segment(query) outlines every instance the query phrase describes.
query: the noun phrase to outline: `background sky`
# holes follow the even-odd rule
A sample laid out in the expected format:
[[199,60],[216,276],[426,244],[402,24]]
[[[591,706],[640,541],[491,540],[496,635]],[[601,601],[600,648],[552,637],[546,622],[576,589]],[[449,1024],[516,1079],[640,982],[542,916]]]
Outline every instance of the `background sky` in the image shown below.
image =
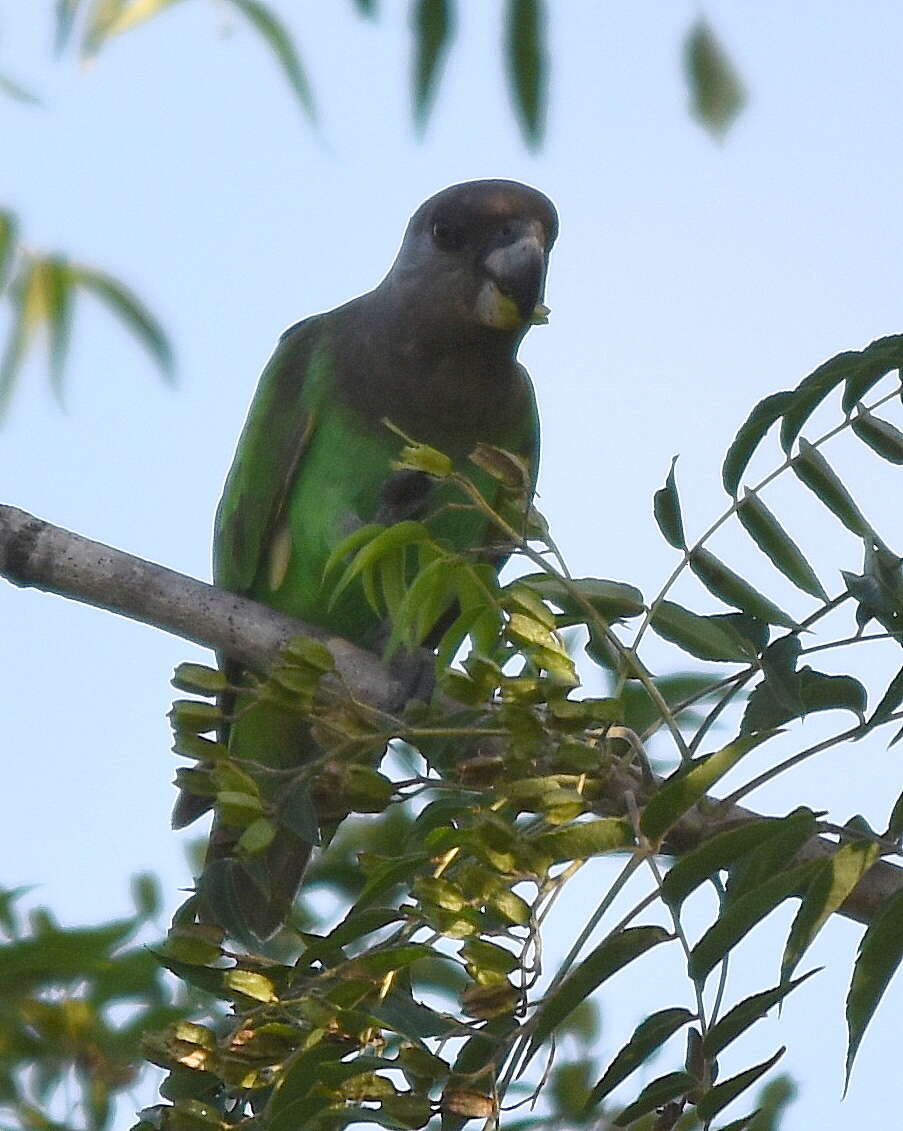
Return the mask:
[[[94,262],[128,281],[162,318],[178,347],[179,387],[165,388],[141,350],[103,309],[80,304],[63,411],[48,393],[44,362],[31,362],[0,440],[0,496],[57,524],[194,575],[208,578],[211,518],[257,376],[281,330],[299,317],[330,308],[377,283],[395,255],[407,218],[421,201],[448,183],[491,175],[525,180],[552,196],[562,217],[547,290],[552,324],[530,333],[521,354],[534,376],[544,428],[539,502],[574,573],[629,580],[651,597],[677,561],[653,524],[650,502],[676,452],[688,533],[699,534],[727,505],[718,474],[723,452],[754,401],[797,380],[827,356],[903,329],[901,301],[903,71],[899,64],[903,9],[894,2],[708,3],[705,11],[745,78],[751,101],[725,143],[717,144],[690,118],[679,56],[695,3],[553,4],[548,140],[536,155],[523,148],[506,95],[499,46],[502,4],[467,2],[425,139],[418,144],[410,126],[407,3],[385,0],[377,24],[357,19],[350,3],[276,3],[297,36],[319,105],[319,126],[311,130],[261,42],[215,3],[188,2],[108,47],[90,69],[51,60],[51,3],[0,2],[0,70],[39,89],[46,110],[0,101],[3,152],[0,198],[19,212],[28,242]],[[164,634],[54,597],[0,586],[5,764],[0,883],[38,885],[34,896],[70,924],[96,922],[129,911],[128,876],[144,869],[161,873],[171,909],[190,880],[182,837],[170,833],[169,675],[175,663],[205,654]],[[843,1106],[844,997],[861,928],[842,920],[827,927],[803,964],[828,966],[738,1045],[744,1067],[788,1043],[784,1064],[802,1087],[786,1131],[892,1124],[898,1110],[900,986],[892,987],[868,1033]],[[857,811],[882,828],[899,789],[899,751],[880,738],[836,749],[753,796],[751,805],[778,815],[803,802],[842,821]],[[807,494],[783,484],[768,498],[808,549],[831,593],[839,590],[838,568],[858,569],[859,547]],[[676,955],[606,989],[601,1064],[627,1037],[680,973]],[[899,483],[851,443],[828,450],[886,540],[900,548]],[[788,906],[759,928],[734,962],[734,1000],[776,981],[760,955],[775,956],[794,909]],[[738,533],[712,546],[794,613],[811,608]],[[586,906],[610,876],[602,867],[563,903],[553,947],[567,949]],[[899,664],[898,649],[874,647],[858,661],[879,692]],[[837,718],[806,721],[803,744],[838,729]],[[676,596],[704,612],[716,606],[689,583]],[[653,642],[648,661],[665,671],[682,661]]]

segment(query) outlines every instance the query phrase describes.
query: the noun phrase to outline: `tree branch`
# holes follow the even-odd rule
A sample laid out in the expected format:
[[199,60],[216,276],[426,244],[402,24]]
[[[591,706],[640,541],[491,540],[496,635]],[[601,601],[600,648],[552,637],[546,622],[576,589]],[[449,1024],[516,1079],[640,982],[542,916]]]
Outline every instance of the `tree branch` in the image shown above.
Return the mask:
[[[210,648],[260,672],[266,672],[292,637],[307,635],[321,640],[334,655],[339,673],[355,697],[379,709],[393,712],[404,702],[406,681],[372,654],[320,628],[293,619],[250,600],[64,530],[13,507],[0,504],[0,574],[16,586],[37,588],[122,615]],[[668,835],[668,847],[679,855],[690,851],[707,838],[730,826],[760,819],[760,815],[741,806],[719,807],[716,799],[708,799],[684,816]],[[839,911],[846,917],[868,924],[891,896],[903,889],[903,868],[879,860],[865,875]],[[627,790],[640,800],[650,793],[650,784],[625,773],[608,778],[608,806],[622,812]],[[830,857],[837,847],[821,836],[810,841],[799,853],[800,860]]]

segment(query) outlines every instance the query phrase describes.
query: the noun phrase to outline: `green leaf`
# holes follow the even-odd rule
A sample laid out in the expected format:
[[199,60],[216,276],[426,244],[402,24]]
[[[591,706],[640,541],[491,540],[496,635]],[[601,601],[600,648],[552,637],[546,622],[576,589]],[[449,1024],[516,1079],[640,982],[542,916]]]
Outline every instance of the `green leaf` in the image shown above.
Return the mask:
[[799,452],[790,465],[797,476],[840,520],[852,533],[864,538],[872,535],[872,528],[839,478],[819,451],[804,439],[800,437]]
[[278,998],[273,982],[263,974],[254,971],[241,969],[233,969],[223,972],[223,983],[226,988],[234,992],[267,1004],[277,1002]]
[[381,558],[390,553],[405,549],[408,545],[425,543],[432,546],[432,538],[427,528],[422,523],[407,520],[383,529],[375,525],[358,530],[336,550],[327,563],[324,573],[329,573],[339,556],[346,556],[353,539],[360,538],[362,547],[356,554],[332,589],[330,600],[331,606],[356,577],[368,570]]
[[866,688],[852,676],[833,676],[804,667],[796,675],[795,687],[796,697],[792,702],[785,696],[778,696],[768,679],[757,686],[749,697],[741,725],[741,733],[748,734],[764,729],[779,726],[795,718],[804,718],[809,714],[827,710],[849,710],[863,723],[867,700]]
[[666,541],[675,549],[686,549],[686,542],[683,525],[681,509],[675,476],[675,466],[678,457],[674,455],[664,487],[655,492],[653,503],[654,517]]
[[109,962],[116,947],[135,932],[139,920],[119,920],[101,928],[54,929],[42,930],[29,938],[11,942],[0,946],[0,994],[25,993],[31,988],[86,978]]
[[374,18],[377,13],[377,0],[354,0],[355,5],[361,15],[370,18]]
[[609,623],[622,618],[634,617],[644,612],[645,606],[642,593],[635,587],[626,583],[594,578],[579,578],[569,580],[567,586],[559,579],[547,574],[537,573],[518,577],[518,583],[528,586],[542,598],[551,602],[583,623],[587,615],[585,610],[568,589],[573,590]]
[[627,928],[604,939],[542,1002],[533,1017],[533,1033],[527,1056],[528,1060],[542,1044],[569,1015],[576,1008],[607,979],[653,947],[669,939],[668,933],[658,925]]
[[759,444],[773,424],[782,416],[793,400],[795,394],[791,391],[782,391],[766,397],[756,405],[730,445],[722,467],[722,480],[726,490],[731,495],[736,497],[741,478],[751,458]]
[[553,863],[584,859],[631,847],[635,839],[631,824],[627,819],[610,817],[576,824],[544,833],[532,840],[531,844],[538,854]]
[[710,1120],[725,1107],[775,1065],[785,1052],[783,1047],[766,1061],[733,1077],[714,1087],[701,1099],[696,1108],[697,1117],[704,1122]]
[[7,331],[7,341],[0,364],[0,419],[4,415],[12,396],[22,364],[38,328],[45,319],[44,293],[41,275],[37,268],[39,261],[32,257],[27,257],[10,289],[9,296],[13,311],[12,327]]
[[861,939],[846,1004],[846,1014],[849,1039],[846,1063],[846,1087],[848,1085],[855,1057],[867,1027],[892,977],[903,958],[903,890],[888,899]]
[[807,949],[830,916],[842,905],[862,877],[879,857],[880,849],[876,843],[866,840],[855,840],[841,846],[830,858],[826,859],[807,890],[790,930],[782,961],[781,978],[784,982],[790,977]]
[[690,976],[697,982],[703,983],[713,968],[739,943],[752,928],[787,898],[794,894],[811,880],[821,861],[809,861],[779,873],[730,904],[715,923],[703,936],[693,949],[688,966]]
[[781,427],[780,440],[785,453],[789,454],[795,440],[803,426],[815,410],[824,400],[845,378],[849,370],[850,357],[858,354],[840,353],[819,366],[798,385],[793,394],[793,401],[784,413]]
[[692,113],[710,133],[719,139],[725,135],[741,111],[746,101],[746,95],[739,74],[706,19],[700,17],[689,32],[684,51],[685,71],[690,90]]
[[747,662],[755,658],[755,647],[729,623],[719,616],[704,616],[693,612],[674,602],[662,599],[654,608],[650,623],[652,628],[658,635],[699,659],[726,662]]
[[726,603],[767,623],[793,628],[797,625],[793,619],[707,550],[698,547],[690,553],[689,560],[690,568],[709,591]]
[[873,415],[860,404],[858,414],[852,418],[851,425],[853,432],[881,457],[897,465],[903,464],[903,433],[890,422]]
[[784,980],[777,986],[750,996],[734,1007],[709,1029],[703,1040],[702,1049],[706,1058],[712,1060],[725,1048],[757,1021],[765,1016],[773,1006],[783,1001],[785,997],[819,971],[815,969],[795,980],[789,982]]
[[441,68],[449,49],[455,30],[454,14],[449,0],[416,0],[412,18],[412,26],[415,42],[415,61],[413,81],[413,102],[415,123],[420,130],[424,127],[434,100]]
[[544,3],[540,0],[509,0],[505,21],[506,35],[505,56],[509,82],[524,137],[531,147],[537,146],[542,142],[547,95],[549,63],[545,39],[547,19]]
[[42,99],[16,81],[4,74],[0,74],[0,92],[17,101],[27,105],[38,106],[42,105]]
[[903,702],[903,667],[895,675],[867,723],[870,728],[879,726],[887,722]]
[[705,881],[716,876],[740,858],[757,847],[773,835],[776,821],[770,818],[764,818],[716,834],[706,839],[699,846],[676,862],[665,876],[662,885],[662,897],[672,907],[679,908],[683,901]]
[[56,28],[55,35],[55,49],[58,54],[64,49],[70,37],[77,11],[83,0],[56,0],[55,11]]
[[617,1054],[589,1095],[585,1107],[586,1111],[601,1102],[610,1092],[639,1067],[680,1028],[695,1019],[695,1015],[684,1008],[668,1008],[652,1014],[639,1024],[628,1042]]
[[186,662],[178,665],[175,670],[171,682],[176,689],[190,694],[213,696],[225,690],[228,682],[224,673],[220,670],[204,665]]
[[778,732],[773,731],[751,736],[741,736],[717,752],[694,760],[686,770],[682,770],[663,784],[644,808],[640,822],[641,831],[651,841],[657,844],[672,825],[707,793],[709,789],[735,765],[748,752]]
[[70,341],[73,287],[71,274],[67,263],[63,258],[51,256],[37,261],[35,265],[35,274],[40,277],[40,283],[43,293],[44,316],[47,327],[51,387],[59,401],[62,395],[62,379]]
[[903,335],[892,335],[874,341],[864,350],[860,352],[853,351],[839,356],[845,357],[848,374],[842,401],[842,407],[845,414],[850,414],[866,393],[883,377],[893,370],[898,369],[903,365]]
[[669,1073],[654,1080],[644,1088],[636,1100],[621,1111],[613,1120],[613,1125],[617,1127],[625,1127],[633,1123],[641,1117],[687,1094],[698,1087],[698,1081],[689,1073],[682,1071]]
[[73,284],[90,292],[107,304],[110,308],[131,331],[152,356],[166,379],[172,380],[174,373],[174,360],[172,348],[166,333],[155,318],[131,290],[104,272],[84,265],[72,265],[71,270],[71,280]]
[[237,7],[264,39],[274,55],[307,117],[313,122],[315,115],[313,95],[302,63],[296,47],[288,31],[269,6],[258,0],[230,0],[232,6]]
[[797,545],[784,530],[774,515],[756,495],[747,489],[745,497],[738,507],[737,514],[740,521],[757,545],[780,571],[801,590],[823,601],[827,601],[828,597],[817,576]]
[[10,268],[15,256],[18,239],[18,221],[12,212],[5,210],[0,210],[0,292],[4,289]]
[[795,858],[800,849],[816,834],[816,817],[813,811],[806,807],[798,807],[783,818],[773,823],[771,836],[761,845],[731,868],[727,889],[727,901],[732,902],[784,870]]

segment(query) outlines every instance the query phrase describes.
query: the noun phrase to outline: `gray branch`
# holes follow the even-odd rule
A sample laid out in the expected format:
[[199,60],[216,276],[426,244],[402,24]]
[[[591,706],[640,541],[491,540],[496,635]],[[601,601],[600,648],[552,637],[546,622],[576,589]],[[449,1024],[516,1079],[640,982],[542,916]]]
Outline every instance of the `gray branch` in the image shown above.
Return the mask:
[[[0,574],[16,586],[37,588],[122,615],[210,648],[257,671],[266,672],[292,637],[307,635],[321,640],[333,653],[338,671],[355,697],[379,709],[393,711],[403,704],[405,681],[375,656],[342,638],[269,609],[253,601],[64,530],[13,507],[0,504]],[[760,819],[759,815],[740,806],[719,807],[715,798],[684,816],[668,835],[669,848],[680,854],[687,853],[708,837],[735,824]],[[848,918],[869,923],[892,895],[903,890],[903,869],[880,860],[865,875],[839,911]],[[629,789],[642,802],[651,792],[650,785],[628,775],[612,775],[607,782],[609,808],[623,812],[624,794]],[[799,854],[799,860],[829,857],[836,849],[835,843],[819,836],[808,843]]]

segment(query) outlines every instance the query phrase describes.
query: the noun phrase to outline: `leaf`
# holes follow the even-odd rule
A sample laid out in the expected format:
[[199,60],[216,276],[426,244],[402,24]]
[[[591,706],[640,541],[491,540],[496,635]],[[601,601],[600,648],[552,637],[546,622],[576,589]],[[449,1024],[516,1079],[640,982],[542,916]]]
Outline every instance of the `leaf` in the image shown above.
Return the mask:
[[635,587],[626,583],[594,578],[569,579],[567,586],[561,579],[543,573],[536,573],[518,577],[518,583],[529,587],[542,598],[551,602],[566,612],[582,621],[586,618],[586,611],[569,590],[574,591],[608,622],[640,615],[645,607],[642,593]]
[[0,292],[4,289],[10,267],[15,257],[18,237],[18,221],[12,212],[0,209]]
[[509,83],[524,137],[530,147],[537,147],[542,140],[547,97],[549,62],[545,39],[547,18],[543,0],[509,0],[505,21],[506,35],[505,54]]
[[416,0],[412,18],[412,28],[415,40],[415,61],[413,81],[413,100],[415,124],[420,130],[424,127],[434,100],[440,72],[453,38],[455,29],[453,11],[448,0]]
[[848,373],[842,401],[842,407],[845,414],[850,414],[865,394],[884,376],[903,365],[903,335],[890,335],[873,342],[861,352],[852,352],[845,354]]
[[40,260],[28,256],[10,290],[10,300],[13,307],[13,324],[8,333],[7,341],[0,367],[0,420],[9,405],[22,364],[37,330],[46,318],[46,299],[43,276],[39,268]]
[[532,840],[530,845],[541,855],[553,863],[584,859],[614,851],[631,847],[635,839],[630,822],[626,819],[610,817],[576,824],[544,833]]
[[305,843],[312,845],[320,845],[320,833],[317,812],[310,795],[310,782],[308,778],[299,776],[280,794],[276,816],[279,824],[287,828]]
[[712,786],[732,768],[748,752],[778,732],[772,731],[753,736],[741,736],[717,752],[695,760],[686,771],[680,771],[664,783],[646,805],[641,816],[640,827],[644,835],[655,844],[659,843],[666,832],[677,820],[704,796]]
[[779,873],[730,904],[694,947],[688,965],[688,972],[695,981],[702,983],[713,969],[754,927],[782,902],[810,881],[821,861],[809,861]]
[[72,265],[71,270],[71,280],[74,285],[84,288],[105,302],[138,339],[151,355],[166,378],[172,381],[174,374],[174,359],[172,347],[164,330],[154,317],[132,291],[104,272],[84,265]]
[[858,414],[852,418],[851,425],[853,432],[874,451],[883,458],[897,465],[903,464],[903,433],[890,422],[873,415],[860,404]]
[[797,625],[793,619],[707,550],[698,547],[689,554],[690,568],[709,591],[726,603],[767,623],[793,628]]
[[866,931],[861,941],[846,1002],[846,1014],[849,1039],[846,1063],[846,1077],[845,1090],[848,1085],[855,1057],[867,1027],[892,977],[903,958],[903,890],[888,899]]
[[720,1052],[757,1021],[765,1016],[773,1006],[783,1001],[785,997],[819,971],[815,969],[795,980],[790,982],[782,980],[781,984],[768,990],[750,996],[734,1007],[709,1029],[703,1040],[702,1048],[706,1059],[714,1060]]
[[700,17],[689,32],[684,50],[685,71],[690,90],[692,113],[713,136],[720,139],[727,133],[745,104],[746,94],[738,73],[706,19]]
[[726,490],[731,495],[736,497],[739,484],[743,474],[757,447],[769,429],[783,414],[793,400],[794,395],[793,391],[782,391],[766,397],[756,405],[730,445],[722,467],[722,480]]
[[785,1052],[785,1048],[781,1047],[775,1054],[766,1061],[733,1077],[714,1087],[701,1099],[696,1108],[696,1114],[700,1120],[707,1121],[711,1119],[775,1065]]
[[824,861],[821,870],[817,872],[804,897],[790,930],[782,959],[781,978],[784,982],[790,977],[807,949],[830,916],[840,907],[880,854],[879,845],[867,840],[856,840],[841,846],[829,859]]
[[795,440],[803,426],[812,413],[837,386],[843,381],[849,370],[850,357],[857,354],[841,353],[819,366],[800,383],[793,392],[793,401],[783,414],[780,436],[780,441],[785,453],[789,454]]
[[654,608],[650,623],[653,630],[659,635],[695,657],[703,660],[742,663],[755,659],[755,647],[721,616],[704,616],[693,612],[674,602],[662,599]]
[[679,498],[674,471],[678,456],[674,456],[664,487],[655,492],[653,503],[654,516],[661,532],[670,545],[677,549],[686,549],[686,544]]
[[701,884],[727,868],[736,860],[757,847],[773,835],[776,821],[770,818],[764,818],[716,834],[706,839],[699,846],[676,862],[664,877],[661,891],[663,899],[672,907],[679,908],[682,902]]
[[585,1111],[601,1102],[610,1092],[639,1067],[680,1028],[694,1019],[696,1015],[683,1008],[668,1008],[652,1014],[639,1024],[627,1044],[620,1050],[606,1070],[603,1076],[593,1088],[585,1104]]
[[[528,1060],[542,1044],[566,1018],[575,1009],[608,978],[653,947],[669,939],[668,933],[658,925],[627,928],[604,939],[542,1002],[533,1017],[533,1033],[527,1056]],[[520,1067],[525,1067],[526,1059]]]
[[261,35],[274,54],[308,119],[314,121],[315,113],[313,95],[300,56],[288,31],[269,6],[258,0],[229,0],[242,13]]
[[819,451],[804,439],[800,437],[799,452],[790,465],[797,476],[840,520],[850,531],[861,537],[869,537],[874,532],[839,478]]
[[377,11],[377,0],[354,0],[355,5],[361,15],[370,18],[375,18]]
[[806,807],[799,807],[774,823],[771,836],[748,856],[731,868],[727,888],[727,903],[733,902],[769,879],[783,871],[796,857],[799,851],[816,833],[816,817],[813,811]]
[[39,97],[5,74],[0,74],[0,92],[13,99],[26,105],[39,106],[43,104]]
[[342,593],[357,576],[367,571],[381,558],[390,553],[404,549],[408,546],[421,543],[432,544],[430,533],[422,523],[409,520],[386,527],[380,527],[374,524],[355,532],[330,556],[323,574],[328,574],[341,556],[345,556],[355,541],[360,540],[364,545],[356,554],[332,589],[330,596],[330,605],[334,604]]
[[683,1070],[669,1073],[654,1080],[643,1089],[637,1099],[621,1111],[613,1120],[613,1125],[617,1127],[625,1127],[633,1123],[641,1117],[687,1094],[699,1086],[695,1077]]
[[828,597],[817,576],[797,545],[784,530],[776,518],[759,497],[747,489],[744,499],[738,507],[737,514],[740,521],[759,548],[788,579],[805,592],[823,601],[827,601]]
[[809,714],[827,710],[849,710],[863,723],[867,702],[867,692],[861,682],[851,676],[833,676],[804,667],[796,675],[796,702],[790,701],[786,696],[778,697],[768,679],[758,685],[750,695],[741,724],[741,733],[748,734],[782,725],[795,718],[804,718]]
[[82,0],[56,0],[55,13],[56,24],[55,39],[55,49],[57,53],[62,52],[70,37],[78,7],[82,4]]

